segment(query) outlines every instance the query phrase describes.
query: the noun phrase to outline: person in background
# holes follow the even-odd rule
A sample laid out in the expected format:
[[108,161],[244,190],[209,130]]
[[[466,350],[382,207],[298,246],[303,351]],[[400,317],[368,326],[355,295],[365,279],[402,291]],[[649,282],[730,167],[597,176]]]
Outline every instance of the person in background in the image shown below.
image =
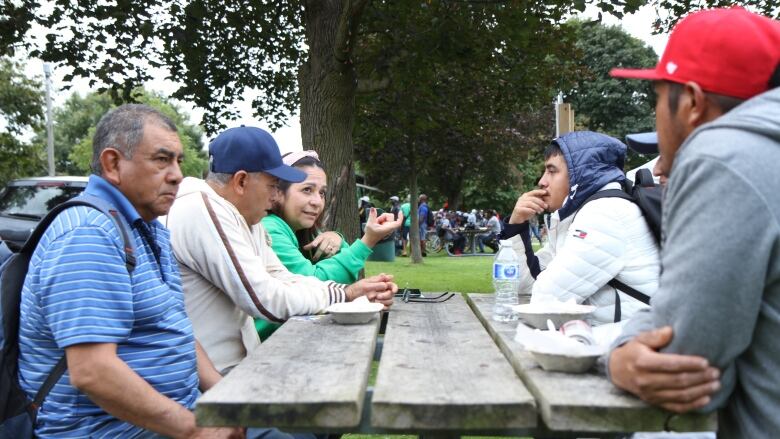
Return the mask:
[[467,228],[471,228],[472,229],[477,227],[477,211],[476,209],[472,209],[466,216],[466,223],[465,227]]
[[361,234],[364,233],[364,229],[368,218],[368,213],[370,209],[374,207],[370,200],[369,196],[365,195],[359,198],[359,207],[358,211],[359,217],[360,222]]
[[428,219],[429,207],[427,203],[428,198],[426,194],[421,194],[418,199],[418,221],[420,241],[420,249],[422,256],[427,256],[426,250],[426,238],[428,226]]
[[458,231],[458,225],[453,212],[448,215],[441,218],[441,225],[444,241],[443,245],[450,245],[450,252],[455,255],[462,255],[466,242],[466,237]]
[[393,216],[394,220],[397,219],[400,212],[400,204],[399,197],[397,196],[391,196],[390,199],[391,205],[389,209],[388,210]]
[[529,220],[529,228],[531,233],[538,241],[541,247],[543,245],[542,238],[540,234],[538,216],[534,214]]
[[[388,210],[393,216],[393,220],[397,219],[401,211],[400,206],[400,200],[398,196],[390,196],[390,206]],[[395,248],[395,254],[398,255],[399,251],[402,250],[401,230],[399,226],[399,229],[396,229],[393,233],[393,237]]]
[[492,248],[495,253],[499,247],[496,244],[496,240],[501,232],[501,225],[495,211],[496,210],[488,209],[487,213],[488,219],[487,226],[489,229],[488,233],[478,235],[479,251],[484,254],[484,246],[487,245]]
[[404,218],[404,221],[401,228],[402,251],[401,256],[403,257],[407,257],[407,249],[409,240],[409,236],[411,224],[411,205],[408,196],[406,202],[400,205],[400,211]]

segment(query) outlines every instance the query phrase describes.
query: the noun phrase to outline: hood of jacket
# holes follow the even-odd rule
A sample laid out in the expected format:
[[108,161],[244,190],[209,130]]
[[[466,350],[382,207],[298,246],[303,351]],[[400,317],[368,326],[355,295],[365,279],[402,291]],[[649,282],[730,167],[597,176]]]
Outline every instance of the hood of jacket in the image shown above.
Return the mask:
[[578,210],[584,201],[607,184],[613,182],[621,182],[626,179],[623,169],[627,148],[625,144],[615,138],[599,133],[588,131],[574,131],[552,141],[560,147],[568,168],[569,180],[569,193],[558,213],[561,221]]

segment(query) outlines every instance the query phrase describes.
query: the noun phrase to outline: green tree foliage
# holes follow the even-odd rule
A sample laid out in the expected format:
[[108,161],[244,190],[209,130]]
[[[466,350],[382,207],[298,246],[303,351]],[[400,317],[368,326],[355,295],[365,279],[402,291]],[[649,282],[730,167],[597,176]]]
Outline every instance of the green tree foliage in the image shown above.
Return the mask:
[[628,81],[609,77],[609,70],[619,66],[645,68],[656,66],[658,58],[653,49],[640,40],[633,37],[617,26],[607,26],[597,22],[586,22],[578,20],[572,20],[566,24],[574,30],[577,40],[575,46],[578,51],[578,58],[583,67],[583,74],[578,76],[573,88],[566,95],[566,101],[571,103],[574,109],[577,125],[623,139],[626,134],[654,130],[654,95],[651,81]]
[[[549,118],[540,124],[530,115],[540,113],[533,108],[548,107],[554,92],[574,69],[572,65],[559,62],[570,48],[571,34],[557,25],[555,16],[545,17],[540,5],[529,5],[528,10],[505,4],[481,4],[454,2],[432,2],[410,15],[408,6],[387,2],[366,11],[366,19],[356,52],[364,62],[358,65],[359,75],[384,85],[368,95],[359,95],[356,137],[356,153],[371,180],[394,192],[413,186],[410,177],[418,180],[421,190],[441,203],[447,198],[450,206],[504,207],[523,176],[516,170],[525,150],[536,146],[540,128],[546,134],[553,122]],[[469,186],[471,199],[463,199],[463,188]],[[382,24],[383,28],[373,28],[372,23]]]
[[[62,145],[67,154],[58,151],[57,156],[64,156],[74,175],[87,175],[90,171],[90,164],[92,157],[92,140],[97,122],[108,110],[115,107],[108,96],[104,93],[92,93],[84,97],[76,95],[71,96],[64,106],[56,112],[57,132],[62,124],[64,133],[58,138],[67,139],[67,143]],[[203,149],[203,132],[199,127],[189,122],[189,118],[176,106],[160,95],[139,88],[134,92],[134,99],[139,102],[150,106],[160,111],[173,120],[177,127],[185,152],[185,158],[182,164],[182,171],[185,176],[202,177],[207,168],[207,156]]]
[[44,151],[23,140],[24,135],[42,124],[44,100],[40,81],[24,77],[19,65],[8,58],[2,57],[0,61],[0,184],[4,184],[11,179],[39,174],[45,172]]
[[[629,81],[609,77],[609,70],[619,66],[642,68],[650,68],[656,65],[658,58],[653,49],[640,40],[631,36],[618,26],[608,26],[600,23],[577,20],[571,20],[565,25],[572,29],[576,36],[576,55],[583,68],[582,74],[578,76],[573,88],[566,95],[566,101],[572,104],[575,114],[575,120],[578,128],[601,132],[623,140],[626,134],[653,131],[655,126],[655,98],[651,81]],[[648,161],[648,157],[629,151],[626,167],[630,169]]]
[[657,33],[668,33],[679,20],[690,12],[702,9],[717,7],[723,7],[740,6],[769,17],[780,19],[780,3],[776,0],[652,0],[651,3],[655,8],[657,12],[657,16],[654,22],[654,28]]

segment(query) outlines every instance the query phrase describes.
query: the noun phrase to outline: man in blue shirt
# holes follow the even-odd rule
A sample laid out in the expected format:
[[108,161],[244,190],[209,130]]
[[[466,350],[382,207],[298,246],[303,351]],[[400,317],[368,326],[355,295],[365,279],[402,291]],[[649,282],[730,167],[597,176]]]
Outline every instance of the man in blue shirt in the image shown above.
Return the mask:
[[418,199],[418,218],[420,242],[420,248],[422,256],[427,256],[426,250],[426,241],[427,231],[428,225],[429,207],[427,203],[428,198],[426,194],[421,194]]
[[169,212],[182,178],[180,166],[184,150],[172,120],[144,105],[125,105],[106,114],[99,123],[93,142],[93,172],[85,192],[109,201],[131,226],[136,248],[136,268],[130,276],[125,265],[122,237],[111,219],[96,209],[80,206],[64,210],[46,231],[33,255],[22,293],[20,324],[20,384],[31,399],[58,360],[65,355],[68,367],[40,408],[35,432],[38,437],[150,437],[158,434],[171,437],[228,436],[242,432],[230,429],[216,430],[198,429],[191,411],[199,394],[221,378],[195,339],[184,308],[180,276],[170,248],[169,233],[155,218]]

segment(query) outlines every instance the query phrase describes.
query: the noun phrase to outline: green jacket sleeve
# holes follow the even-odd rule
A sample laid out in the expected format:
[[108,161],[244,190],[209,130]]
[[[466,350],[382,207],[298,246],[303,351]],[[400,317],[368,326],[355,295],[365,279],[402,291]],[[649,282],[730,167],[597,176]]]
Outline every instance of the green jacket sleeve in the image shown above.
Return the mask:
[[303,275],[314,276],[321,280],[330,280],[340,283],[352,283],[357,280],[359,271],[364,267],[366,259],[373,252],[360,240],[356,240],[352,245],[348,245],[343,240],[340,251],[332,257],[313,263],[300,252],[298,240],[290,227],[279,217],[275,215],[270,215],[262,220],[263,225],[271,238],[272,248],[281,261],[290,272]]

